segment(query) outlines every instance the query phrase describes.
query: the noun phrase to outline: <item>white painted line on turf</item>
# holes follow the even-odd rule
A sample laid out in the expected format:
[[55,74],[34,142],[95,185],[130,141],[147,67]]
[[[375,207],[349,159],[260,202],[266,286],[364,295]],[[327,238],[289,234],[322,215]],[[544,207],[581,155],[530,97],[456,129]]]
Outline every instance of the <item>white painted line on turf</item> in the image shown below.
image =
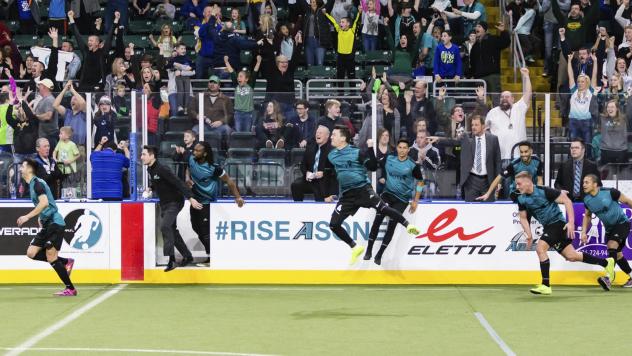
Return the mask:
[[161,354],[192,355],[204,355],[227,356],[275,356],[268,354],[240,353],[224,352],[199,351],[187,350],[168,350],[146,349],[136,349],[114,348],[21,348],[15,347],[17,348],[0,348],[0,350],[15,351],[23,352],[21,351],[58,352],[81,352],[100,353],[98,352],[107,353],[138,353]]
[[[452,291],[456,292],[460,290],[453,288],[447,288],[449,287],[443,288],[400,288],[394,287],[396,288],[367,288],[363,290],[370,291]],[[498,288],[465,288],[461,290],[470,291],[499,291],[503,289]]]
[[484,327],[493,340],[494,340],[507,356],[514,356],[516,355],[502,339],[485,318],[480,312],[475,312],[474,314],[478,320],[480,324]]
[[270,288],[262,287],[211,287],[206,289],[210,291],[308,291],[312,292],[317,291],[345,291],[345,288],[311,288],[289,287],[268,287]]
[[85,313],[115,295],[127,286],[127,284],[121,284],[105,292],[57,322],[39,333],[30,338],[7,353],[5,356],[14,356],[19,355],[23,352],[30,349],[39,342],[61,329],[73,321],[77,319]]

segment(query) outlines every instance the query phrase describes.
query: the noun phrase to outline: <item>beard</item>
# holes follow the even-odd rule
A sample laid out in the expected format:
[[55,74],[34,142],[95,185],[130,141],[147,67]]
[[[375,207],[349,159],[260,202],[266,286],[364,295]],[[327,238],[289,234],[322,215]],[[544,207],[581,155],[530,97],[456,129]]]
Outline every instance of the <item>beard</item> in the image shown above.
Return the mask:
[[500,104],[500,108],[504,111],[510,110],[512,106],[509,102],[503,101]]

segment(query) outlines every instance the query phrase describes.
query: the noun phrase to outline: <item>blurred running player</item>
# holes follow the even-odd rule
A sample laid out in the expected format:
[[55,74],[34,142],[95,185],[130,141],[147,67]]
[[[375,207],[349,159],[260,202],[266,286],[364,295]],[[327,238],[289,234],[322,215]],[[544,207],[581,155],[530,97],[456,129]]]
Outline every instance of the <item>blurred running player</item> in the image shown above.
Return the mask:
[[68,259],[58,256],[60,250],[63,242],[63,236],[65,225],[64,219],[59,213],[56,204],[49,187],[44,180],[34,176],[38,166],[37,162],[31,159],[26,159],[21,166],[21,173],[22,177],[29,186],[30,197],[35,207],[33,210],[26,215],[19,217],[17,221],[18,226],[22,226],[32,218],[38,217],[41,230],[31,242],[27,250],[27,256],[32,259],[42,261],[48,261],[59,277],[65,285],[65,290],[55,293],[56,296],[76,296],[77,292],[73,284],[70,279],[70,274],[74,264],[74,259]]
[[[537,243],[536,250],[539,258],[542,277],[542,283],[529,291],[534,294],[541,294],[550,295],[552,291],[549,278],[550,263],[547,252],[551,246],[569,262],[582,262],[604,267],[609,279],[613,281],[614,273],[614,259],[608,258],[604,260],[585,253],[577,252],[571,243],[574,236],[574,212],[572,202],[564,192],[546,187],[535,186],[531,174],[525,171],[515,175],[516,189],[511,195],[511,199],[518,204],[520,215],[520,221],[527,238],[527,250],[531,249],[532,237],[528,215],[532,216],[543,225],[543,234]],[[568,218],[568,223],[558,205],[564,204]]]
[[[583,200],[585,207],[585,212],[583,220],[581,235],[581,243],[586,245],[589,225],[593,213],[599,218],[604,226],[605,230],[608,252],[608,257],[616,261],[623,272],[630,276],[632,269],[622,252],[630,232],[630,221],[624,211],[618,203],[622,203],[632,207],[632,200],[616,189],[602,188],[598,177],[593,174],[588,174],[583,181],[583,190],[585,194]],[[598,277],[598,281],[603,288],[609,290],[614,280],[606,276]],[[632,278],[629,278],[627,282],[622,286],[625,288],[632,288]]]
[[[384,191],[381,195],[382,201],[400,213],[404,212],[412,195],[415,180],[420,180],[417,184],[416,193],[410,208],[410,213],[414,215],[423,187],[423,178],[421,166],[416,164],[408,155],[410,150],[409,142],[405,139],[399,139],[397,146],[397,155],[388,155],[377,163],[383,170],[386,181]],[[373,245],[378,235],[380,227],[385,217],[384,214],[378,211],[371,228],[367,249],[364,256],[364,260],[371,259]],[[380,265],[383,254],[392,239],[395,229],[397,225],[397,221],[390,219],[382,243],[374,261],[378,265]]]
[[356,244],[344,228],[342,224],[347,217],[355,214],[359,208],[374,208],[379,213],[384,215],[406,227],[409,234],[418,235],[420,230],[410,223],[397,211],[391,208],[385,203],[380,198],[374,191],[367,175],[367,169],[374,171],[377,169],[377,162],[373,148],[372,140],[367,141],[367,154],[362,154],[359,149],[350,145],[351,135],[349,130],[346,126],[338,125],[334,128],[331,138],[333,148],[328,155],[328,159],[332,164],[336,172],[340,191],[340,197],[330,220],[330,228],[338,237],[352,248],[352,255],[350,263],[354,264],[359,256],[364,252],[364,247]]

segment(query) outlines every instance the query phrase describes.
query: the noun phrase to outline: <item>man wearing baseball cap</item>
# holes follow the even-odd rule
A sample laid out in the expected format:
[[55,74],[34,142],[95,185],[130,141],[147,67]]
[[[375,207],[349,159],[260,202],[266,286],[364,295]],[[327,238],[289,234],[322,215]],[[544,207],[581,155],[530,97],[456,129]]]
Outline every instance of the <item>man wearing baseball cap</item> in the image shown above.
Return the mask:
[[45,78],[37,84],[38,93],[42,98],[35,107],[34,112],[35,115],[40,122],[39,127],[38,134],[40,138],[47,138],[52,148],[55,147],[58,141],[59,130],[57,113],[54,109],[54,105],[55,98],[52,94],[55,85],[51,79]]
[[[204,132],[217,132],[221,134],[223,140],[227,140],[231,130],[228,124],[233,118],[233,104],[231,100],[220,91],[220,79],[215,75],[209,76],[208,91],[205,93],[203,106],[204,110],[204,121],[205,123]],[[197,94],[189,104],[188,111],[189,117],[194,123],[193,131],[197,133],[199,129],[198,125],[199,121],[198,112],[198,98]]]

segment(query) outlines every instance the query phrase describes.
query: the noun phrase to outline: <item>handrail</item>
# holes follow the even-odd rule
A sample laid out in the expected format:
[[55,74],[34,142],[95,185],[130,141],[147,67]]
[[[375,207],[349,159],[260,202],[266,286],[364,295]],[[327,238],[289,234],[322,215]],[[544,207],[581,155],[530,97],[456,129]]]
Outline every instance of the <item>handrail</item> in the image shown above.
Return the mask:
[[[477,96],[476,91],[477,88],[482,86],[485,90],[485,93],[487,93],[487,85],[485,81],[481,79],[461,79],[458,81],[458,85],[446,85],[446,97],[450,97],[459,100],[466,100],[471,99],[476,100]],[[437,85],[433,85],[433,89],[432,96],[437,98],[439,88]],[[442,83],[450,83],[457,84],[457,81],[453,79],[442,79]]]
[[[327,99],[334,97],[340,99],[362,99],[363,92],[360,88],[363,81],[359,79],[311,79],[306,82],[306,100]],[[348,83],[348,87],[339,87],[337,83]]]

